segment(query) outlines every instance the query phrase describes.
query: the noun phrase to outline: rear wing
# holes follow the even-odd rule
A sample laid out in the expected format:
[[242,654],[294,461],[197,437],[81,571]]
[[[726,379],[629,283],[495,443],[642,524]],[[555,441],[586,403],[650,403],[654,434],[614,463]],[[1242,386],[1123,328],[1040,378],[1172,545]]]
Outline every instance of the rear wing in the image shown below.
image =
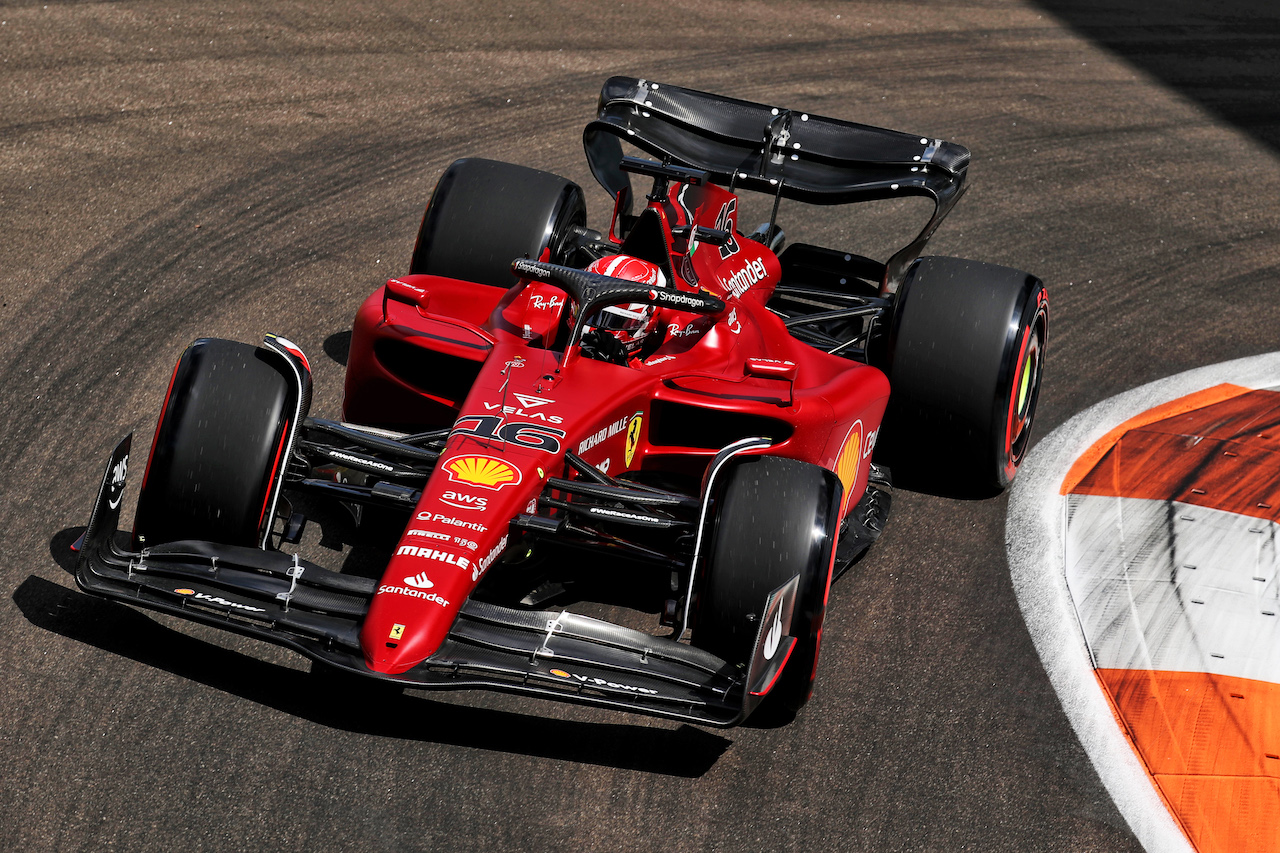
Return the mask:
[[606,81],[601,92],[597,116],[584,130],[584,150],[595,178],[613,197],[625,191],[624,205],[630,202],[630,181],[621,168],[622,140],[662,160],[708,171],[714,183],[819,205],[845,204],[907,196],[924,196],[935,201],[935,212],[918,237],[888,260],[882,289],[890,293],[962,193],[971,152],[960,144],[705,93],[630,77],[615,76]]

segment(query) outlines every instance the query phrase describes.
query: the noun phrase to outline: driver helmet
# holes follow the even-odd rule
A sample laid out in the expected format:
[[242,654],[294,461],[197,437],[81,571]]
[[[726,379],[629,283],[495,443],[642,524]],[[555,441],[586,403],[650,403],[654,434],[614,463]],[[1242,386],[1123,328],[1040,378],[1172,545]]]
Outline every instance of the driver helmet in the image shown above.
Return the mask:
[[[588,321],[588,325],[610,333],[617,339],[628,355],[632,355],[640,349],[645,339],[657,326],[657,318],[654,306],[640,303],[606,307]],[[627,255],[609,255],[592,262],[586,270],[594,273],[635,282],[657,288],[665,288],[667,284],[665,276],[656,264]]]

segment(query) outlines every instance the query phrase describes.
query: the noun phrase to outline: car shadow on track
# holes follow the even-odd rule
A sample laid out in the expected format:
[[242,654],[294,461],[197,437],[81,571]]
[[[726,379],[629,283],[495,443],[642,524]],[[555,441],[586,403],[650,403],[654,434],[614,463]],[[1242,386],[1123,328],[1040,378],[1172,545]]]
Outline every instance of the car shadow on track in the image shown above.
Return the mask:
[[346,367],[348,360],[352,334],[351,330],[345,330],[333,334],[327,337],[323,343],[323,349],[327,356],[337,364]]
[[[136,609],[75,591],[32,574],[15,591],[12,598],[29,622],[40,628],[313,722],[339,729],[378,736],[427,741],[689,778],[705,775],[733,741],[686,724],[674,729],[624,724],[607,724],[553,719],[492,709],[439,702],[372,680],[304,672],[263,661],[168,628]],[[63,569],[73,574],[76,558],[70,547],[83,528],[60,531],[50,542],[50,553]],[[423,737],[424,728],[429,728],[432,737]]]

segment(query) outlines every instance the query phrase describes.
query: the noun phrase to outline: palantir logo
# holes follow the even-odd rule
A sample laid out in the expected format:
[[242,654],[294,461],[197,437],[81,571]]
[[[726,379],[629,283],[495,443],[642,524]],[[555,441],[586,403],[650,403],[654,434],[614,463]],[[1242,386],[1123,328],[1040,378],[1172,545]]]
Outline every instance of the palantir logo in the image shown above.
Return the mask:
[[431,589],[434,585],[424,571],[418,574],[419,575],[404,578],[404,583],[408,586],[419,589]]

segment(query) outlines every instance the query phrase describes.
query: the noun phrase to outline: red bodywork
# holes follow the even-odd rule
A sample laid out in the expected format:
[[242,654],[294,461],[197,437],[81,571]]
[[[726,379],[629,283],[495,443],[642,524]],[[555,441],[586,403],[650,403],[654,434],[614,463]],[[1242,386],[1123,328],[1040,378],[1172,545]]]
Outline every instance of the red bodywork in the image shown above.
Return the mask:
[[[570,450],[614,478],[636,471],[668,471],[699,476],[722,445],[749,435],[773,437],[769,453],[814,463],[836,472],[843,484],[845,513],[865,490],[871,453],[889,395],[889,383],[881,370],[819,351],[791,337],[780,318],[764,307],[780,278],[779,260],[768,248],[737,233],[735,196],[718,187],[674,184],[668,201],[649,204],[667,238],[677,289],[704,290],[727,303],[722,314],[712,317],[660,308],[662,344],[645,358],[623,366],[553,349],[570,315],[565,292],[549,284],[513,280],[511,290],[434,276],[412,275],[391,280],[367,299],[355,318],[343,410],[347,421],[409,431],[453,425],[449,440],[385,571],[362,629],[361,642],[369,667],[383,673],[404,673],[435,652],[455,621],[459,608],[508,543],[509,522],[535,504],[549,477],[567,477],[564,453]],[[735,239],[722,247],[671,238],[671,228],[691,223],[728,231]]]

